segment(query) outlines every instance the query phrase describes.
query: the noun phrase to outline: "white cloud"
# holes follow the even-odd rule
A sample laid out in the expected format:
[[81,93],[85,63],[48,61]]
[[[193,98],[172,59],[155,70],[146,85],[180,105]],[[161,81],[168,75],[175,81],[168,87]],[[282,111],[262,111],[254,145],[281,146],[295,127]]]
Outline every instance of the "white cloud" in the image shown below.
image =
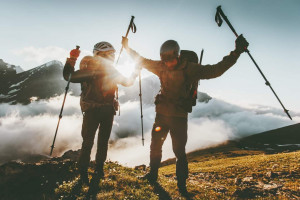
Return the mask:
[[[13,50],[13,53],[17,56],[18,56],[23,60],[22,63],[22,67],[27,70],[34,67],[38,66],[50,61],[55,60],[61,61],[63,64],[68,56],[69,58],[69,53],[71,49],[69,50],[59,47],[55,46],[37,47],[32,46],[28,46],[21,49],[19,49]],[[79,58],[80,61],[83,56],[92,55],[93,54],[89,51],[85,50],[81,50],[81,54]]]
[[[289,119],[276,109],[272,108],[259,107],[253,109],[240,107],[217,99],[213,99],[208,103],[198,103],[193,112],[189,117],[188,132],[188,140],[186,148],[187,152],[190,152],[202,148],[221,143],[227,140],[241,137],[289,125],[300,121],[300,113],[293,113],[294,121],[290,121]],[[48,155],[49,153],[58,119],[58,116],[61,106],[63,95],[59,97],[53,98],[49,100],[35,101],[26,106],[18,104],[16,105],[0,104],[0,163],[12,159],[20,158],[25,154],[43,154]],[[111,140],[108,152],[108,159],[132,166],[142,164],[149,164],[149,159],[151,135],[151,130],[155,117],[154,105],[144,107],[144,121],[145,147],[142,146],[141,137],[141,127],[139,102],[128,102],[121,105],[121,116],[115,116],[114,124],[111,136]],[[68,95],[66,102],[62,120],[61,121],[54,151],[54,155],[60,155],[65,151],[71,149],[76,150],[80,148],[82,140],[81,133],[82,116],[79,104],[79,97],[76,97]],[[163,159],[174,157],[172,150],[170,136],[168,136],[163,148]],[[92,152],[92,159],[94,159],[96,147],[96,140]]]
[[33,46],[29,46],[19,50],[15,50],[14,52],[16,55],[24,57],[24,60],[27,62],[36,62],[41,64],[46,62],[50,60],[56,59],[61,61],[62,59],[67,57],[68,56],[68,52],[67,50],[60,47],[50,46],[39,48]]

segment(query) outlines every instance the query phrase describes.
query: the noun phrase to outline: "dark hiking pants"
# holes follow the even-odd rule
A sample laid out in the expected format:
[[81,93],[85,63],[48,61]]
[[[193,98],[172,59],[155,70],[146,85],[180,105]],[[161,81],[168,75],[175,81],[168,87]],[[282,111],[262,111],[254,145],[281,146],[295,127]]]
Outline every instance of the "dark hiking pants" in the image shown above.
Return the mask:
[[114,112],[113,107],[108,106],[89,110],[85,112],[83,117],[82,132],[81,132],[83,139],[80,155],[78,162],[78,166],[81,171],[86,171],[89,165],[90,159],[91,149],[92,149],[96,132],[100,124],[98,136],[97,146],[96,161],[96,167],[101,167],[105,161],[107,156],[108,142],[111,132],[114,116]]
[[157,173],[159,168],[162,156],[162,146],[166,138],[169,131],[171,136],[172,142],[173,151],[177,159],[176,164],[176,174],[178,180],[183,180],[187,179],[188,175],[188,164],[186,156],[185,148],[187,141],[187,118],[181,117],[173,117],[157,114],[156,117],[155,122],[153,126],[152,132],[152,136],[150,150],[150,164],[151,172]]

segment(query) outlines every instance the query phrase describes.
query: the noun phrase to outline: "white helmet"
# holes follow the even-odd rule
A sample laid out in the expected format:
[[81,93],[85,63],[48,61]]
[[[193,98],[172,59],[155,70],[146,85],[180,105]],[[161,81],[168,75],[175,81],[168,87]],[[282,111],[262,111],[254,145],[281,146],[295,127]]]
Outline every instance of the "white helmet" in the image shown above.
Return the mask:
[[100,42],[94,45],[93,53],[101,51],[100,52],[110,51],[114,51],[115,53],[115,50],[113,46],[109,43],[104,41]]

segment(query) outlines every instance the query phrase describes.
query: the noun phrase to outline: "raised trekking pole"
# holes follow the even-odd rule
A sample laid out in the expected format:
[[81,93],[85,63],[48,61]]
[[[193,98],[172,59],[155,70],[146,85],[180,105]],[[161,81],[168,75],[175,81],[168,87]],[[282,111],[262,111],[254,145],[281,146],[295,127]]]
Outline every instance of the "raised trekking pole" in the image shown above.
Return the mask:
[[[53,151],[56,138],[60,122],[60,121],[62,117],[62,113],[63,111],[66,98],[69,87],[70,82],[72,75],[72,73],[70,73],[68,80],[68,81],[67,85],[65,89],[65,93],[62,106],[60,111],[59,118],[55,133],[52,145],[51,146],[50,156],[52,155]],[[76,49],[73,49],[70,53],[70,60],[73,59],[74,63],[72,64],[74,64],[73,68],[75,65],[76,60],[79,56],[80,52],[79,47],[80,49],[80,46],[76,46]]]
[[[136,17],[132,16],[131,17],[130,23],[129,25],[125,36],[127,39],[130,29],[131,29],[133,33],[136,33],[136,25],[134,23],[134,18]],[[116,62],[116,64],[118,64],[120,56],[123,50],[123,45],[122,45],[118,58]]]
[[141,117],[141,121],[142,137],[142,144],[144,147],[144,139],[143,124],[143,116],[142,101],[142,94],[141,79],[141,69],[139,72],[139,93],[140,91],[139,95],[140,99],[140,105]]
[[[262,76],[264,78],[265,82],[266,85],[269,86],[275,96],[281,105],[288,117],[292,120],[292,118],[289,113],[289,110],[286,109],[281,101],[275,92],[270,83],[265,76],[252,56],[249,50],[245,48],[245,52],[247,52],[247,53]],[[239,36],[229,21],[227,17],[224,13],[221,8],[221,6],[219,6],[218,5],[217,10],[215,17],[215,20],[219,27],[221,26],[223,22],[222,18],[223,18],[235,35],[237,37]]]
[[[136,31],[136,25],[134,23],[134,18],[136,17],[132,16],[131,15],[131,19],[125,36],[127,39],[130,29],[131,29],[134,34]],[[116,62],[116,66],[118,64],[120,57],[121,54],[123,50],[123,44],[122,46]],[[116,99],[119,103],[118,87],[116,89]],[[119,117],[120,115],[120,104],[119,106]]]
[[201,52],[199,64],[201,65],[202,63],[203,56],[204,50],[203,48]]

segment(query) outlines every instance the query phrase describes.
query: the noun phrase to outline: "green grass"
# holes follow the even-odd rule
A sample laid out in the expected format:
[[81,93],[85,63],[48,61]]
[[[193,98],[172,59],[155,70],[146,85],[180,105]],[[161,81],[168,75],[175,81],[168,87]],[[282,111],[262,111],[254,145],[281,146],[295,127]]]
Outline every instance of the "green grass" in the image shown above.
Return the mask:
[[[300,151],[295,152],[266,155],[257,151],[249,151],[234,149],[226,148],[229,151],[209,152],[213,150],[206,150],[189,154],[189,165],[190,175],[187,184],[191,199],[247,199],[251,198],[256,199],[300,199]],[[109,162],[105,166],[105,179],[100,182],[99,186],[100,190],[95,194],[95,199],[168,199],[168,196],[173,199],[187,199],[179,194],[176,184],[175,165],[171,164],[160,168],[159,175],[159,183],[161,187],[153,186],[146,181],[138,178],[147,172],[124,167],[116,163]],[[74,191],[77,179],[70,182],[61,184],[55,190],[57,197],[61,199],[85,199],[88,195],[88,186],[84,186]],[[90,168],[90,175],[94,170]],[[243,181],[244,178],[249,179]]]
[[[193,193],[195,199],[204,199],[208,197],[211,199],[223,199],[234,198],[238,199],[244,197],[253,197],[257,199],[272,199],[276,198],[283,199],[295,199],[300,198],[300,151],[296,152],[269,155],[260,154],[258,155],[233,157],[213,159],[202,162],[193,162],[189,164],[190,174],[188,185],[189,190]],[[173,165],[163,167],[160,171],[162,175],[166,177],[175,175],[175,166]],[[280,186],[279,189],[269,191],[260,189],[264,184],[265,187],[275,185]],[[235,183],[245,178],[246,177],[251,177],[249,182]],[[271,173],[273,175],[269,177]]]
[[[131,168],[124,167],[114,162],[107,162],[104,169],[105,173],[105,179],[101,180],[99,184],[100,189],[94,196],[98,199],[146,199],[158,199],[157,196],[153,191],[153,187],[146,181],[140,178],[145,173],[140,170],[135,170]],[[80,189],[75,188],[78,180],[78,176],[76,179],[70,182],[61,184],[58,188],[55,189],[55,192],[58,198],[63,199],[84,199],[89,196],[88,192],[89,186],[83,185]],[[94,169],[89,169],[90,174],[93,174]],[[88,177],[91,179],[91,175]]]

